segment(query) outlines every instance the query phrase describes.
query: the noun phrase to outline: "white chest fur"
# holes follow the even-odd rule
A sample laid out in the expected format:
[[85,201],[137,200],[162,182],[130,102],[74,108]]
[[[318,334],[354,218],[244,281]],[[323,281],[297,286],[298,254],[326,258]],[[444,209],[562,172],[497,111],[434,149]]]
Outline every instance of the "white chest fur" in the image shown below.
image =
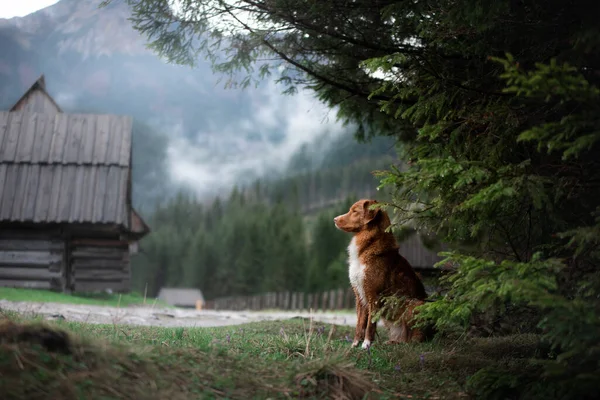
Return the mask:
[[348,253],[349,257],[348,261],[349,265],[349,276],[350,282],[352,286],[357,292],[361,302],[364,305],[366,305],[366,298],[364,288],[364,282],[365,266],[361,264],[358,254],[358,248],[356,244],[355,238],[353,238],[348,247]]

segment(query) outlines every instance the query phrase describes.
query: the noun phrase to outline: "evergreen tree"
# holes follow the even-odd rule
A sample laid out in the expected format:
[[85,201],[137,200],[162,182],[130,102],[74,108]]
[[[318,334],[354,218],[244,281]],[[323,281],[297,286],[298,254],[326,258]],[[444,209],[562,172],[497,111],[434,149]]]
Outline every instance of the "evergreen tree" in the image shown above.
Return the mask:
[[[292,93],[300,83],[313,88],[320,99],[339,107],[342,117],[359,125],[359,137],[366,132],[392,134],[402,141],[401,158],[410,164],[406,169],[393,168],[382,176],[382,184],[394,190],[393,202],[401,222],[413,222],[419,229],[435,232],[455,249],[445,261],[457,267],[449,280],[450,290],[445,297],[422,308],[421,318],[432,318],[441,330],[470,325],[478,314],[493,312],[502,317],[508,311],[533,306],[539,317],[532,320],[560,356],[549,363],[546,372],[562,378],[527,376],[509,380],[497,372],[483,371],[472,380],[484,397],[500,396],[515,385],[532,397],[583,398],[597,392],[600,379],[597,350],[600,346],[600,276],[595,267],[600,263],[599,151],[600,123],[598,118],[600,27],[595,14],[596,2],[544,0],[480,2],[471,0],[391,1],[284,0],[280,1],[204,1],[182,2],[183,12],[175,16],[165,1],[159,0],[132,1],[134,25],[153,39],[153,48],[172,61],[192,63],[199,49],[213,59],[216,70],[228,74],[245,87],[255,76],[254,67],[264,76],[276,67],[285,67],[281,81]],[[216,43],[229,49],[224,62],[212,44]],[[228,24],[211,24],[216,15],[227,17]],[[316,198],[315,180],[311,179],[310,202]],[[275,58],[276,62],[255,64],[254,60]]]

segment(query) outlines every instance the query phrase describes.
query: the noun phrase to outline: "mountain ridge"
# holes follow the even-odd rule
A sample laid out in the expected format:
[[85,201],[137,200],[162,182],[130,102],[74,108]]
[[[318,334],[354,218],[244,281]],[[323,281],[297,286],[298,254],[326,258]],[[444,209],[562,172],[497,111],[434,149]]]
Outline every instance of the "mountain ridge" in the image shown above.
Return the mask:
[[257,178],[287,162],[298,147],[326,131],[338,134],[346,129],[329,116],[336,114],[305,91],[290,97],[283,95],[273,79],[262,82],[258,87],[244,90],[225,89],[207,62],[199,61],[195,68],[165,63],[145,46],[146,40],[129,24],[129,7],[122,2],[114,2],[104,8],[98,9],[99,0],[62,0],[53,5],[26,16],[0,20],[0,107],[7,110],[41,74],[45,74],[48,91],[65,112],[83,112],[127,114],[168,138],[153,155],[164,158],[168,176],[175,184],[189,187],[199,195],[205,196],[226,188],[241,178]]

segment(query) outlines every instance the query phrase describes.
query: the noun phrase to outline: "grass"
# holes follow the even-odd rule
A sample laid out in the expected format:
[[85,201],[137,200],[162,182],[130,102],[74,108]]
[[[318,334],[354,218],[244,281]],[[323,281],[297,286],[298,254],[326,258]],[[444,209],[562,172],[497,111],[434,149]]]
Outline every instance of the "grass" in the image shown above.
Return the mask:
[[[90,294],[68,294],[44,290],[29,289],[0,287],[0,299],[18,302],[20,301],[37,302],[48,302],[89,305],[112,306],[119,306],[124,307],[132,305],[139,305],[144,304],[144,297],[136,293],[122,294],[110,294],[106,293]],[[166,308],[166,304],[157,300],[155,305]],[[146,299],[146,304],[150,306],[156,301],[153,299]]]
[[405,345],[383,345],[383,337],[368,351],[350,348],[351,328],[316,323],[300,318],[284,321],[273,321],[218,328],[171,328],[95,325],[63,321],[43,322],[39,320],[25,320],[17,314],[4,312],[4,322],[0,322],[0,385],[4,399],[259,399],[273,398],[390,399],[461,399],[469,397],[468,378],[483,367],[517,370],[531,368],[531,359],[540,355],[538,338],[530,334],[502,338],[476,339]]

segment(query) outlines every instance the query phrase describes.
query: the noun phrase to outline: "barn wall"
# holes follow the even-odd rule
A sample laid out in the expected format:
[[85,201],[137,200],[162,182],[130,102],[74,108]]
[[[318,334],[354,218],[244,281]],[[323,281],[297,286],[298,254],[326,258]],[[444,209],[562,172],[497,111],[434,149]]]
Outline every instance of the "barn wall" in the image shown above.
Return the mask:
[[28,232],[8,230],[0,228],[0,287],[13,287],[42,289],[63,290],[66,284],[65,251],[64,241],[60,237],[50,232]]
[[101,291],[110,289],[114,292],[128,292],[130,288],[131,273],[129,259],[129,243],[125,241],[115,240],[89,239],[72,239],[69,244],[69,259],[71,282],[72,287],[75,292]]

